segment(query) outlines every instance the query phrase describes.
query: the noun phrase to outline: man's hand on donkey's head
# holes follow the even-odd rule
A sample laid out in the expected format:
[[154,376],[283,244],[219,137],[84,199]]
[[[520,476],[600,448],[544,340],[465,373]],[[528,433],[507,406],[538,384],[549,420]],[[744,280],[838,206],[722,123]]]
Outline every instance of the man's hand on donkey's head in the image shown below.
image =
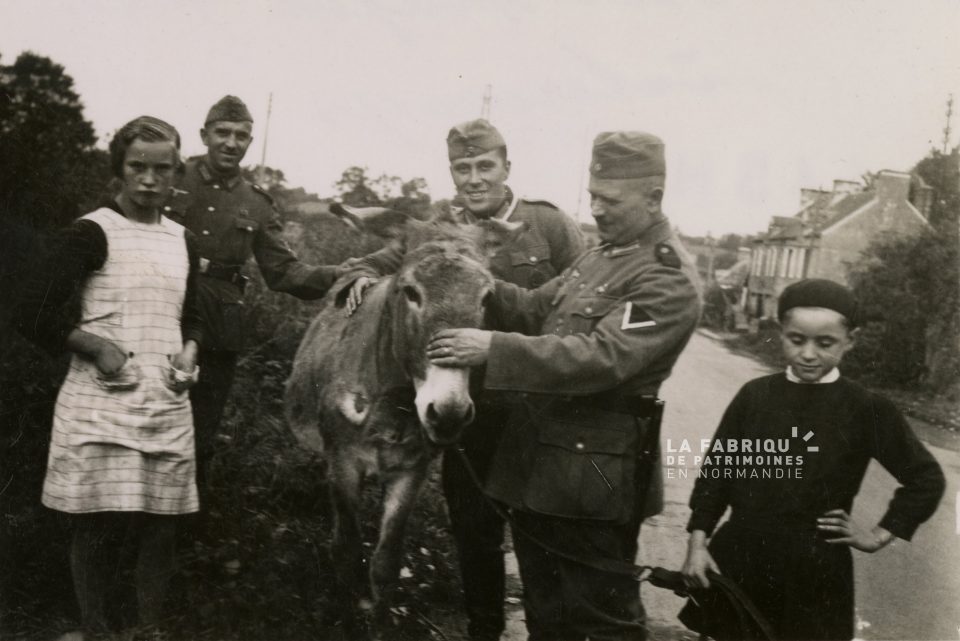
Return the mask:
[[493,332],[470,328],[444,329],[435,334],[427,347],[427,355],[430,360],[431,364],[446,367],[474,367],[487,363]]
[[350,316],[356,311],[362,302],[364,289],[376,284],[377,280],[373,278],[363,276],[356,279],[350,287],[350,290],[346,301],[347,315]]

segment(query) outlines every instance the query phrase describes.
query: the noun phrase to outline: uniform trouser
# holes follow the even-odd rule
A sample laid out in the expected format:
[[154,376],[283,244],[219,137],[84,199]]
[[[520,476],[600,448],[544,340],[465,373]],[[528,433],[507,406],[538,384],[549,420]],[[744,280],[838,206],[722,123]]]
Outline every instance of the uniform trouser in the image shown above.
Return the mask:
[[629,576],[601,571],[558,556],[544,549],[539,542],[577,558],[590,559],[601,558],[633,563],[636,558],[640,521],[624,524],[551,517],[515,510],[513,535],[524,592],[524,603],[528,633],[531,641],[581,641],[585,639],[600,641],[643,641],[646,637],[645,613],[640,600],[639,583]]
[[199,379],[190,392],[195,431],[197,482],[201,500],[201,508],[207,496],[207,480],[210,462],[214,454],[216,438],[234,377],[237,358],[237,352],[201,350],[198,361],[200,369]]
[[[471,639],[482,640],[497,640],[504,628],[504,592],[505,574],[503,545],[504,539],[504,522],[477,487],[456,451],[449,449],[444,454],[442,470],[442,483],[450,517],[453,537],[458,551],[466,611],[468,616],[468,632]],[[476,419],[467,429],[460,443],[474,470],[480,479],[486,478],[507,413],[503,409],[482,402],[478,404]]]

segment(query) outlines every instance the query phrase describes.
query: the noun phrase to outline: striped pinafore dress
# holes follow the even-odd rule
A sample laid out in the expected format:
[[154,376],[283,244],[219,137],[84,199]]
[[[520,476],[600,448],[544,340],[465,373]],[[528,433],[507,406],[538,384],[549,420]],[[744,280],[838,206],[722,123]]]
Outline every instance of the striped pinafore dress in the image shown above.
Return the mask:
[[173,392],[164,383],[169,357],[182,349],[180,321],[189,267],[183,228],[163,217],[157,225],[134,222],[105,207],[83,217],[101,226],[107,238],[107,258],[102,268],[90,274],[83,287],[81,318],[78,328],[112,341],[128,353],[124,377],[137,383],[128,389],[108,388],[91,359],[75,354],[56,403],[50,451],[42,501],[47,507],[70,513],[109,511],[142,511],[157,514],[186,514],[198,510],[192,416],[187,392]]

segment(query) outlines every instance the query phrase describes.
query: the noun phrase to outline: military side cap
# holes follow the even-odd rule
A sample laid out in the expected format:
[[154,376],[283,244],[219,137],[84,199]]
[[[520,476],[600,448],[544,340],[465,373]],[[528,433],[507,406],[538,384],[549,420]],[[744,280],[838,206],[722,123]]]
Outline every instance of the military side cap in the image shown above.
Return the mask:
[[849,321],[850,325],[856,327],[859,323],[859,312],[857,300],[848,288],[836,282],[824,279],[805,279],[792,284],[785,288],[780,295],[778,302],[778,318],[782,321],[787,311],[799,307],[816,307],[830,309],[842,315]]
[[631,179],[665,175],[664,144],[659,138],[648,133],[633,131],[622,131],[618,132],[602,132],[594,139],[590,172],[595,179]]
[[485,119],[476,119],[459,124],[451,128],[447,137],[448,155],[450,161],[465,157],[471,157],[507,146],[499,131]]
[[253,122],[253,117],[244,102],[235,96],[230,95],[226,95],[211,107],[205,119],[205,126],[210,123],[218,121],[241,122]]

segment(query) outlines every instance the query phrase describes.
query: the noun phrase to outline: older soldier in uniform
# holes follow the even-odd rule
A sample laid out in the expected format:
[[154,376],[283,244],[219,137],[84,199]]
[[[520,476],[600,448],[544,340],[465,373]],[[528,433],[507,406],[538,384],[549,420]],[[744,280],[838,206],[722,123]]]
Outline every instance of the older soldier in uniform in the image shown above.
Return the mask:
[[661,211],[665,171],[662,141],[644,132],[601,133],[594,141],[590,188],[592,210],[603,245],[585,254],[558,278],[533,291],[498,282],[494,306],[504,325],[532,335],[465,329],[439,331],[427,351],[435,364],[455,366],[486,365],[485,388],[520,392],[485,483],[489,494],[511,507],[514,519],[514,538],[524,589],[527,624],[531,640],[581,639],[604,640],[645,639],[646,631],[638,584],[630,576],[610,570],[634,562],[641,519],[660,510],[662,501],[656,424],[659,420],[656,395],[695,328],[700,312],[699,286],[693,265]]
[[[523,289],[534,288],[545,283],[568,267],[585,250],[582,235],[575,221],[548,202],[517,198],[506,184],[510,170],[506,144],[499,131],[486,120],[477,119],[454,126],[449,132],[447,142],[451,173],[462,207],[453,211],[454,217],[465,224],[492,217],[526,224],[527,231],[491,258],[491,270],[494,275]],[[443,458],[442,481],[459,555],[470,639],[497,640],[504,628],[504,561],[503,556],[504,522],[483,497],[456,452],[447,450]],[[467,428],[461,441],[464,453],[479,477],[485,476],[507,417],[506,409],[490,395],[474,395],[477,402],[476,420]],[[403,259],[403,247],[388,247],[361,260],[355,273],[364,279],[354,284],[353,304],[358,304],[360,293],[370,278],[396,271]]]
[[199,354],[200,380],[190,391],[196,432],[198,481],[202,492],[207,465],[213,454],[214,442],[232,382],[238,353],[243,347],[243,298],[247,278],[243,273],[244,264],[253,256],[268,287],[305,299],[315,299],[323,296],[339,274],[337,266],[310,266],[300,262],[282,238],[283,224],[270,196],[261,187],[244,179],[240,171],[240,164],[252,141],[253,119],[245,104],[238,98],[227,95],[211,107],[199,135],[208,151],[204,156],[188,159],[183,175],[164,209],[166,215],[196,234],[201,259],[198,298],[208,338]]

